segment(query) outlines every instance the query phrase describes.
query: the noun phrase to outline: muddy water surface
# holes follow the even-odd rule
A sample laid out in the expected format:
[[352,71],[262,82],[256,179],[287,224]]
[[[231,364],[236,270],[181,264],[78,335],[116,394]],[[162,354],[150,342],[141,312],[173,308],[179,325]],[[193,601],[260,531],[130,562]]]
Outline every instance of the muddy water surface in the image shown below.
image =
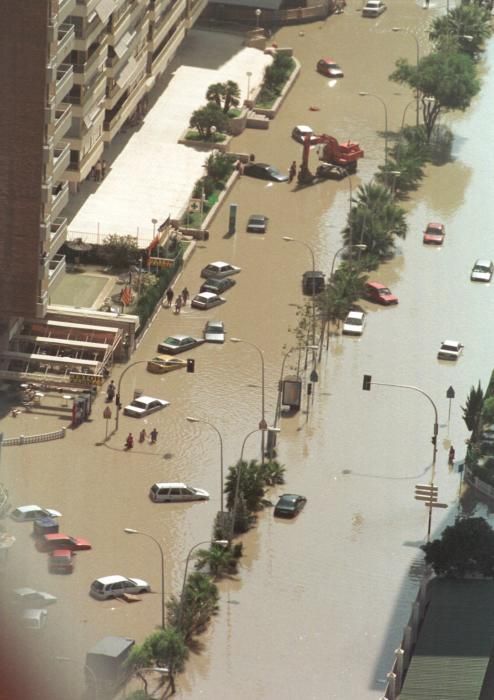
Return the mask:
[[[398,645],[420,574],[418,546],[424,541],[427,514],[412,497],[414,485],[430,478],[433,413],[427,400],[417,392],[375,386],[370,394],[361,393],[361,374],[369,371],[376,382],[417,385],[434,397],[441,417],[437,481],[449,509],[434,516],[434,526],[454,516],[459,474],[447,471],[447,449],[453,440],[460,458],[465,431],[459,408],[472,384],[489,376],[491,360],[486,313],[493,288],[469,283],[469,269],[476,257],[492,257],[485,176],[479,135],[491,128],[486,105],[494,88],[488,73],[484,92],[469,113],[450,122],[457,135],[453,161],[442,168],[429,168],[423,186],[409,203],[409,232],[394,261],[376,273],[401,299],[397,309],[369,309],[367,328],[361,340],[332,336],[309,412],[282,421],[278,458],[287,466],[287,484],[269,495],[290,491],[308,496],[308,506],[296,522],[275,522],[269,509],[260,515],[258,527],[246,536],[240,578],[221,583],[221,610],[180,680],[178,698],[268,698],[285,697],[376,699],[382,694],[393,651]],[[139,365],[127,373],[121,399],[128,401],[135,389],[171,400],[171,405],[144,423],[160,432],[157,446],[137,444],[131,454],[121,451],[125,435],[142,426],[122,416],[119,433],[105,445],[101,398],[95,406],[92,421],[59,443],[40,445],[28,451],[5,447],[1,466],[15,503],[37,502],[63,511],[62,530],[91,539],[93,551],[78,553],[74,575],[58,578],[47,574],[45,556],[34,551],[29,525],[11,525],[18,542],[12,553],[5,586],[30,585],[59,595],[42,637],[32,639],[31,669],[47,668],[61,693],[81,694],[84,654],[100,637],[113,633],[141,641],[160,621],[159,552],[151,539],[122,533],[129,526],[156,536],[165,551],[165,594],[179,593],[187,554],[192,546],[210,537],[212,520],[220,502],[219,441],[213,429],[185,421],[188,414],[213,422],[223,435],[225,466],[238,460],[243,440],[261,418],[261,365],[258,351],[247,343],[197,348],[195,374],[178,371],[160,378],[149,374]],[[268,423],[274,414],[277,381],[284,351],[293,345],[301,274],[312,266],[305,246],[281,240],[287,234],[313,247],[317,267],[329,272],[349,205],[350,181],[328,182],[300,190],[288,184],[270,184],[241,177],[225,204],[238,203],[238,228],[235,236],[227,237],[228,211],[225,205],[214,220],[209,241],[199,245],[177,286],[198,290],[200,267],[214,260],[226,260],[243,267],[225,305],[208,314],[188,308],[178,317],[163,309],[136,353],[136,360],[152,356],[160,339],[173,332],[201,334],[206,318],[222,318],[230,337],[241,337],[263,350],[265,362],[265,404]],[[286,170],[293,159],[300,161],[301,149],[288,135],[296,122],[362,144],[366,155],[351,183],[353,191],[372,176],[384,155],[384,110],[378,99],[358,96],[359,90],[377,94],[386,104],[389,131],[397,130],[412,95],[386,80],[398,55],[415,59],[415,41],[405,33],[392,33],[393,25],[416,31],[422,51],[428,51],[424,29],[431,15],[414,3],[397,0],[379,20],[362,20],[356,5],[324,23],[282,30],[275,38],[280,46],[293,46],[303,72],[277,118],[266,132],[246,132],[235,147]],[[86,594],[92,578],[116,573],[148,579],[156,591],[135,604],[95,601]],[[208,503],[166,506],[150,504],[147,489],[156,480],[184,481],[207,489],[213,495]],[[434,355],[445,336],[465,342],[465,354],[456,367],[438,365]],[[420,240],[425,221],[444,220],[448,233],[443,249],[425,249]],[[342,65],[346,78],[332,86],[313,70],[317,59],[329,54]],[[244,224],[250,212],[270,216],[269,232],[263,236],[245,233]],[[252,435],[245,447],[246,458],[259,458],[259,438]],[[446,389],[453,384],[457,395],[448,426]],[[54,418],[37,418],[37,425],[53,425]],[[5,432],[16,430],[12,419],[6,419]],[[413,102],[405,120],[414,122]]]

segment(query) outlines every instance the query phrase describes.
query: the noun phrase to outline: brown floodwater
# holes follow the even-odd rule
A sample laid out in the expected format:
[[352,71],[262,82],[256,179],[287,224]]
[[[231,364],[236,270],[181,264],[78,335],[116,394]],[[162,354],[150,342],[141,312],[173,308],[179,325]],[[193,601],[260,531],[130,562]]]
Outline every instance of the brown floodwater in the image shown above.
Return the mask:
[[[486,70],[483,91],[467,114],[445,119],[455,133],[452,161],[441,167],[429,167],[421,187],[407,202],[409,234],[398,246],[396,258],[371,275],[390,286],[401,302],[392,309],[363,304],[370,314],[361,340],[334,335],[318,369],[319,379],[308,410],[281,421],[278,458],[286,467],[286,484],[269,491],[271,501],[286,490],[308,497],[306,510],[293,522],[275,522],[269,508],[260,514],[257,527],[246,536],[239,575],[220,584],[221,608],[179,680],[178,697],[211,700],[234,697],[240,700],[287,698],[378,700],[421,576],[420,550],[427,528],[425,509],[412,498],[414,485],[430,479],[434,414],[426,397],[412,390],[374,386],[371,393],[361,392],[362,374],[371,373],[375,382],[417,386],[430,395],[438,407],[440,428],[437,473],[440,497],[450,508],[433,513],[433,529],[454,518],[460,477],[447,467],[447,450],[452,442],[460,459],[466,434],[460,409],[472,384],[487,383],[492,364],[488,315],[492,286],[471,284],[468,275],[476,257],[492,257],[485,145],[493,128],[489,112],[494,82]],[[275,36],[279,46],[292,46],[303,67],[298,80],[270,130],[244,132],[234,147],[287,170],[292,160],[301,161],[301,147],[289,137],[294,124],[309,124],[316,131],[359,141],[366,154],[355,177],[338,183],[329,181],[307,188],[240,178],[213,222],[208,243],[199,243],[177,286],[198,290],[200,269],[209,262],[221,259],[242,266],[236,286],[226,293],[227,303],[210,313],[187,309],[179,316],[162,309],[132,359],[150,358],[162,338],[177,331],[199,336],[208,317],[224,320],[229,338],[240,337],[249,343],[202,346],[188,355],[196,358],[195,374],[178,371],[161,377],[147,373],[140,364],[126,374],[121,400],[128,401],[135,389],[170,400],[171,405],[143,423],[160,431],[157,445],[137,444],[131,453],[121,451],[126,433],[142,427],[136,420],[121,417],[119,433],[104,445],[103,399],[96,402],[91,421],[59,442],[2,450],[2,478],[11,490],[13,503],[37,503],[62,510],[61,530],[92,540],[94,550],[77,554],[74,574],[63,578],[47,574],[45,556],[35,552],[28,524],[10,526],[17,539],[4,580],[5,589],[26,584],[60,596],[41,634],[28,639],[27,664],[30,674],[46,668],[58,694],[81,695],[85,651],[106,634],[129,636],[140,642],[160,623],[159,551],[150,539],[122,533],[127,526],[157,537],[165,552],[165,595],[179,595],[187,554],[194,545],[210,538],[213,518],[220,505],[219,440],[211,427],[186,422],[187,414],[212,422],[223,437],[225,469],[239,459],[243,440],[261,419],[261,361],[254,344],[262,350],[265,362],[265,405],[268,424],[274,417],[277,383],[284,353],[295,344],[296,307],[302,303],[301,274],[312,267],[307,247],[282,240],[289,235],[313,247],[317,267],[328,273],[340,243],[351,192],[370,179],[384,156],[384,108],[377,98],[358,96],[360,90],[378,95],[386,103],[389,136],[403,121],[414,123],[414,105],[407,89],[386,80],[399,55],[415,60],[414,37],[390,31],[395,25],[416,33],[423,53],[427,52],[426,27],[437,7],[427,12],[414,3],[396,0],[378,20],[362,20],[356,3],[326,22],[284,29]],[[86,594],[93,578],[116,573],[150,580],[154,592],[133,604],[115,601],[97,602]],[[209,490],[211,501],[187,505],[153,505],[146,494],[156,480],[183,481]],[[448,336],[465,343],[465,353],[456,365],[436,362],[437,345]],[[446,223],[447,240],[440,250],[422,246],[423,225],[431,219]],[[345,70],[345,78],[332,86],[313,69],[321,56],[331,56]],[[266,235],[245,234],[245,223],[250,213],[263,213],[271,219]],[[260,438],[255,434],[245,442],[245,458],[260,458]],[[238,204],[237,234],[228,237],[228,204]],[[34,419],[25,432],[53,428],[54,416]],[[456,393],[449,421],[446,389],[452,384]],[[17,434],[15,419],[3,419],[5,435]],[[486,515],[487,507],[473,506]]]

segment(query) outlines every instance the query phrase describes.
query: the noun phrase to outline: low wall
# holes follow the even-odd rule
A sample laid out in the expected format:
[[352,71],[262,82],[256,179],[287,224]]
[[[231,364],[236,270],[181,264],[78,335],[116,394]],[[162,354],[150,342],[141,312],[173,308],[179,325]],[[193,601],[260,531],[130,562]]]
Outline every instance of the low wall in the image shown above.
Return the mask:
[[42,434],[27,436],[21,435],[14,438],[6,438],[2,440],[1,445],[3,447],[39,443],[65,438],[66,434],[66,428],[62,428],[59,430]]
[[[302,24],[326,19],[335,9],[336,0],[323,0],[315,6],[276,10],[263,9],[260,21],[263,27],[274,27],[293,24]],[[233,23],[251,27],[256,21],[256,17],[252,7],[245,6],[225,5],[218,2],[210,2],[201,15],[201,22],[217,22],[223,24]]]
[[266,116],[270,119],[275,117],[286,97],[292,88],[300,73],[301,67],[299,61],[294,57],[295,67],[284,87],[281,94],[270,108],[263,108],[255,106],[253,111],[257,114]]
[[486,496],[494,500],[494,487],[475,476],[473,474],[470,469],[467,468],[465,471],[465,481],[474,488],[481,493]]

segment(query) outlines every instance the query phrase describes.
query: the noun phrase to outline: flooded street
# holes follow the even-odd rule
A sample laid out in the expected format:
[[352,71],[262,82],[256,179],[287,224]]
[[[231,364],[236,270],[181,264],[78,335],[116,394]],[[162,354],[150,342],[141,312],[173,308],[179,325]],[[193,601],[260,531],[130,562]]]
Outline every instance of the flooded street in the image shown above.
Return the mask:
[[[460,414],[470,387],[480,380],[485,388],[492,368],[491,329],[485,321],[493,285],[473,285],[468,278],[475,258],[492,257],[487,166],[483,152],[493,129],[490,108],[494,95],[494,77],[486,71],[482,92],[468,113],[446,119],[455,133],[453,161],[442,167],[428,167],[426,179],[407,204],[409,232],[395,259],[370,277],[390,285],[400,302],[394,309],[364,304],[369,313],[362,339],[331,335],[329,352],[323,355],[310,412],[282,419],[278,458],[286,467],[286,484],[270,491],[271,501],[284,492],[302,493],[309,502],[296,521],[277,522],[269,509],[260,514],[257,527],[245,536],[239,577],[221,582],[220,611],[179,679],[178,698],[265,700],[280,697],[325,700],[377,700],[381,695],[420,580],[420,549],[427,531],[427,510],[413,498],[414,485],[430,480],[434,415],[427,398],[412,390],[374,386],[370,393],[361,391],[363,373],[371,374],[375,383],[415,385],[431,396],[440,411],[437,474],[440,498],[451,508],[433,513],[433,532],[454,518],[461,475],[447,468],[447,452],[452,442],[461,460],[467,431]],[[398,131],[403,118],[414,124],[416,106],[406,88],[386,81],[400,55],[415,60],[414,37],[390,31],[397,26],[417,33],[422,56],[428,51],[425,28],[438,7],[425,11],[414,2],[398,0],[377,20],[363,20],[356,4],[324,23],[283,29],[275,36],[279,46],[292,46],[303,71],[269,131],[246,131],[234,148],[287,171],[292,159],[300,163],[302,147],[289,137],[294,124],[308,124],[316,131],[359,142],[366,154],[352,180],[328,181],[299,190],[292,184],[272,184],[241,177],[210,227],[210,241],[199,243],[176,288],[197,292],[201,267],[221,259],[242,267],[236,286],[226,293],[227,303],[210,313],[187,308],[178,316],[161,309],[133,360],[153,357],[158,341],[175,332],[201,336],[206,319],[221,318],[228,332],[225,346],[205,345],[186,355],[195,358],[195,374],[177,371],[160,377],[146,372],[143,364],[129,370],[122,385],[122,402],[127,404],[135,390],[170,400],[171,405],[143,423],[147,430],[158,428],[158,445],[138,444],[130,454],[121,451],[126,434],[140,430],[141,422],[121,416],[119,432],[105,445],[102,397],[96,402],[91,421],[59,442],[2,450],[2,472],[14,504],[37,503],[62,510],[61,531],[90,539],[94,550],[77,554],[74,575],[56,578],[47,574],[45,557],[33,550],[30,525],[12,524],[17,541],[5,579],[5,587],[28,585],[59,595],[41,639],[32,639],[32,669],[48,668],[59,695],[81,693],[85,652],[105,634],[128,636],[141,642],[160,621],[159,559],[155,544],[144,537],[124,535],[124,527],[137,528],[159,539],[165,551],[165,595],[179,595],[187,554],[194,545],[210,538],[213,518],[220,505],[219,441],[210,427],[186,422],[186,415],[212,422],[223,436],[225,469],[239,459],[243,440],[261,419],[261,362],[253,343],[263,351],[265,362],[265,402],[268,425],[274,418],[277,385],[284,353],[295,344],[296,306],[302,304],[301,274],[312,267],[307,247],[281,239],[289,235],[313,247],[317,268],[329,273],[349,207],[350,191],[369,181],[384,157],[384,110],[378,99],[358,96],[361,90],[377,95],[386,103],[389,132]],[[96,602],[87,595],[92,579],[114,573],[150,580],[154,592],[133,605],[117,601]],[[156,506],[148,500],[149,485],[158,480],[183,481],[211,492],[210,502]],[[435,354],[444,338],[459,339],[466,347],[458,364],[438,363]],[[313,69],[318,58],[329,55],[343,67],[345,78],[333,86]],[[448,235],[443,247],[431,249],[422,245],[422,232],[427,221],[443,221]],[[251,213],[264,213],[270,220],[266,235],[245,234],[245,222]],[[238,204],[237,234],[227,237],[229,203]],[[259,458],[260,439],[256,434],[246,441],[245,458]],[[449,422],[446,389],[456,389]],[[15,432],[14,418],[3,420],[6,436]],[[494,46],[491,42],[485,63],[492,65]],[[244,338],[245,344],[227,342],[230,337]]]

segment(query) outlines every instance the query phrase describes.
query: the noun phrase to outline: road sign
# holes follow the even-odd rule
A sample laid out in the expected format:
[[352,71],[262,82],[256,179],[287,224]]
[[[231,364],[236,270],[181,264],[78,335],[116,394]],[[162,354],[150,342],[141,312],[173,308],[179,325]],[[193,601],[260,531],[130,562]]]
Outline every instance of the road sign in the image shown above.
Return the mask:
[[444,508],[448,508],[448,504],[444,503],[440,503],[435,502],[431,503],[425,503],[423,504],[427,507]]
[[429,491],[431,490],[436,493],[438,492],[438,487],[433,484],[418,484],[414,487],[416,491]]
[[106,419],[111,419],[112,415],[111,409],[108,405],[104,410],[103,413],[103,417]]
[[416,495],[414,496],[415,500],[425,501],[429,503],[429,502],[436,503],[438,499],[437,495],[431,495],[433,496],[427,495]]

